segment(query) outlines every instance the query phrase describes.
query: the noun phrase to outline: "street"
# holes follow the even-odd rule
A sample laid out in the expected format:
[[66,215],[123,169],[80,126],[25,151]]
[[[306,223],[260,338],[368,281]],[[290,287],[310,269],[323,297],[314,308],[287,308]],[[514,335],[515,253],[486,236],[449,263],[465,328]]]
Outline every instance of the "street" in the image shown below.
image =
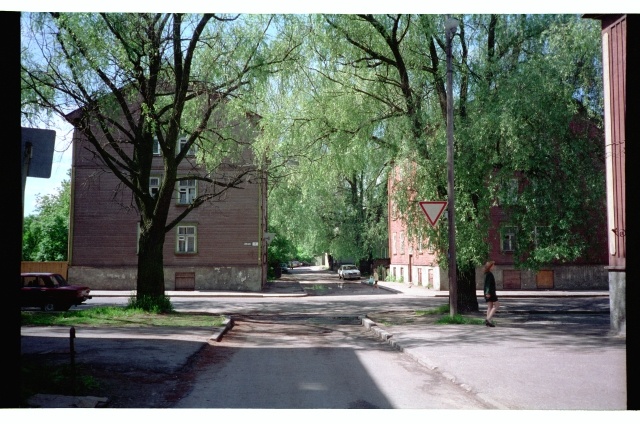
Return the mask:
[[220,342],[206,350],[199,358],[199,371],[192,391],[174,406],[186,408],[268,408],[287,409],[310,408],[335,409],[487,409],[486,405],[470,393],[443,378],[439,373],[428,369],[383,343],[377,341],[367,335],[357,318],[316,314],[262,314],[264,315],[236,316],[235,326]]
[[[512,409],[620,410],[625,408],[625,340],[609,336],[609,296],[596,293],[505,293],[497,319],[498,327],[420,325],[413,311],[429,309],[448,303],[448,297],[434,295],[424,288],[408,288],[390,284],[384,289],[357,283],[340,283],[334,273],[298,267],[282,279],[294,282],[301,297],[241,294],[171,292],[171,301],[178,312],[201,311],[232,316],[236,324],[219,342],[200,351],[201,367],[194,377],[195,384],[178,405],[217,405],[226,399],[225,404],[248,408],[276,405],[323,405],[327,408],[412,408],[473,408]],[[359,324],[365,315],[378,323],[377,329],[390,332],[393,346],[363,329]],[[86,305],[126,303],[127,298],[97,296]],[[481,372],[488,361],[496,366],[492,373]],[[480,317],[486,305],[480,301]],[[448,399],[439,398],[439,393],[447,393]],[[451,399],[458,404],[446,407]]]

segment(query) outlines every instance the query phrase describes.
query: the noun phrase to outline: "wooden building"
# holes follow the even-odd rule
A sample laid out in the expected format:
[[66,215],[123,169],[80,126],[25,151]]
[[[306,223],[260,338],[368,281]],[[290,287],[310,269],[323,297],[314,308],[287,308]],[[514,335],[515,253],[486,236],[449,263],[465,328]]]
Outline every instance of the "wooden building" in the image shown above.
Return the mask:
[[[233,172],[239,166],[251,168],[240,187],[228,190],[224,196],[204,204],[190,212],[176,227],[166,233],[164,248],[164,266],[165,290],[199,290],[260,291],[267,281],[266,200],[266,176],[253,165],[250,151],[246,149],[241,162],[222,164],[216,172]],[[98,161],[80,131],[76,130],[73,137],[68,278],[72,284],[86,284],[94,290],[135,290],[137,278],[137,244],[140,219],[130,190]],[[175,218],[197,194],[212,189],[206,182],[194,180],[178,182],[167,220]],[[154,153],[150,182],[151,190],[159,183],[164,168],[159,147]],[[179,166],[178,175],[193,175],[204,170],[191,155]],[[245,140],[253,135],[244,133]]]
[[585,15],[585,18],[597,19],[601,21],[602,33],[603,76],[604,94],[606,171],[607,197],[608,271],[612,331],[622,334],[626,332],[626,203],[625,161],[628,124],[637,119],[627,107],[627,68],[634,63],[628,59],[628,40],[632,40],[631,34],[638,29],[632,24],[638,21],[638,17],[634,15],[608,14],[610,15]]

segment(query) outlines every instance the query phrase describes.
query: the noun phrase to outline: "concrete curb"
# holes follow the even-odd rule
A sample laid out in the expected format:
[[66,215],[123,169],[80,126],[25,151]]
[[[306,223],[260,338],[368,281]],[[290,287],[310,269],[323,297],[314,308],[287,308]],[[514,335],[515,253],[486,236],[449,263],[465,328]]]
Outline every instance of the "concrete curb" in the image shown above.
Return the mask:
[[460,387],[464,390],[477,396],[480,400],[494,409],[508,410],[508,407],[490,398],[484,394],[476,390],[468,384],[460,381],[452,374],[446,371],[441,370],[427,359],[413,353],[411,349],[407,349],[403,346],[401,341],[394,339],[392,334],[387,331],[382,329],[373,321],[367,317],[359,317],[363,326],[377,338],[387,343],[395,349],[406,354],[415,361],[421,365],[433,371],[437,372],[444,378]]
[[234,322],[232,318],[230,317],[226,317],[223,327],[218,328],[209,339],[210,340],[212,340],[216,342],[220,342],[224,334],[233,328]]
[[104,408],[108,403],[109,399],[104,397],[86,396],[70,396],[51,394],[37,394],[30,397],[27,401],[29,407],[38,408]]

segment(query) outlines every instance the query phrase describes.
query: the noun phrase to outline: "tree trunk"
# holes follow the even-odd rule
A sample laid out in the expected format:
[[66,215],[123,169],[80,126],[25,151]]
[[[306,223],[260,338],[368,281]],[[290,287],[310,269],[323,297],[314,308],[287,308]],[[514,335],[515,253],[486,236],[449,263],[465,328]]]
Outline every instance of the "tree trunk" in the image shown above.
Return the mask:
[[457,291],[458,289],[457,303],[458,313],[477,312],[479,311],[479,307],[476,294],[475,273],[474,265],[469,263],[457,267]]
[[163,226],[151,225],[147,230],[141,229],[139,245],[137,283],[137,299],[139,300],[145,297],[155,298],[159,299],[165,296],[164,285],[163,250],[165,235]]

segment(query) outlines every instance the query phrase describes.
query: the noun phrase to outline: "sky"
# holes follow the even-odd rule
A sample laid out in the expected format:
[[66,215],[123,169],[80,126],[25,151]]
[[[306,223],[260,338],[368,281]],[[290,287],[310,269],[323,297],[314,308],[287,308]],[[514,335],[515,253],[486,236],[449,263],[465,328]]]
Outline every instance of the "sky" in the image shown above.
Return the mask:
[[[218,0],[183,0],[179,2],[162,0],[139,0],[135,2],[128,0],[111,0],[107,2],[79,2],[71,0],[46,1],[48,11],[55,4],[57,11],[84,12],[128,12],[161,11],[201,12],[210,10],[233,13],[357,13],[434,13],[438,14],[459,13],[640,13],[640,0],[611,0],[606,2],[591,0],[566,0],[558,1],[542,0],[535,2],[518,2],[463,0],[452,0],[445,2],[430,0],[352,0],[348,1],[328,0],[317,2],[294,0],[265,1],[247,0],[222,1]],[[48,128],[56,130],[56,142],[50,178],[41,178],[27,177],[24,195],[24,216],[34,214],[37,206],[37,197],[55,193],[61,186],[62,181],[68,178],[67,173],[71,166],[71,128],[60,121],[57,128]],[[1,1],[0,11],[42,11],[43,0],[22,0],[18,1]]]

